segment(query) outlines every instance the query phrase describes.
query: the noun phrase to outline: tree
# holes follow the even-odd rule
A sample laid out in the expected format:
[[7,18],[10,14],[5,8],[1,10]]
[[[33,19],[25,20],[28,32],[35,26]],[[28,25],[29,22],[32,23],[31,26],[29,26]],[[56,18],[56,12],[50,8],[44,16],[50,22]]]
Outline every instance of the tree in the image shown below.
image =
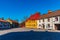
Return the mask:
[[8,20],[11,20],[9,17]]
[[0,18],[3,20],[4,20],[4,17]]
[[21,22],[24,22],[27,18],[28,20],[28,16],[24,16],[22,20],[21,18]]
[[17,19],[14,21],[19,22],[19,20]]

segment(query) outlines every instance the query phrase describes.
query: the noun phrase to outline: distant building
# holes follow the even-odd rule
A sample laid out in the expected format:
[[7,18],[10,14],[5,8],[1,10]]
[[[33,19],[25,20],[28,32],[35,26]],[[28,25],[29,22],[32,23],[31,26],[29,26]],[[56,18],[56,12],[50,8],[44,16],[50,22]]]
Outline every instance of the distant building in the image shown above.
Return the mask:
[[8,21],[0,19],[0,29],[3,28],[10,28],[10,23]]
[[11,28],[15,28],[19,27],[19,23],[17,21],[13,20],[11,20],[10,18],[6,20],[6,21],[10,22],[11,26]]
[[37,21],[38,23],[38,27],[45,29],[49,29],[56,30],[60,30],[60,10],[59,10],[52,12],[53,11],[48,11],[48,14],[42,15],[41,14],[41,18]]
[[39,19],[40,15],[40,13],[38,12],[34,14],[29,17],[25,22],[25,27],[28,28],[37,28],[37,20]]
[[20,22],[19,27],[24,28],[25,26],[25,21],[21,23]]

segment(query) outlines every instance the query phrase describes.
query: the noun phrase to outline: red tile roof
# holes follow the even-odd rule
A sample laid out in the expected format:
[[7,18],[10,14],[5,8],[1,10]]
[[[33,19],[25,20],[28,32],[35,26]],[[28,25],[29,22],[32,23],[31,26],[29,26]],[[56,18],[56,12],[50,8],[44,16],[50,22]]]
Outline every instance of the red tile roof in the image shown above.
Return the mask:
[[41,13],[37,12],[36,13],[32,15],[27,19],[34,20],[38,20],[40,18],[40,14]]
[[18,23],[18,22],[14,20],[9,20],[12,21],[14,23]]
[[0,19],[0,22],[6,22],[8,21],[4,20]]
[[46,13],[48,14],[42,15],[41,14],[41,19],[46,18],[57,16],[60,16],[60,10],[56,10],[56,11]]

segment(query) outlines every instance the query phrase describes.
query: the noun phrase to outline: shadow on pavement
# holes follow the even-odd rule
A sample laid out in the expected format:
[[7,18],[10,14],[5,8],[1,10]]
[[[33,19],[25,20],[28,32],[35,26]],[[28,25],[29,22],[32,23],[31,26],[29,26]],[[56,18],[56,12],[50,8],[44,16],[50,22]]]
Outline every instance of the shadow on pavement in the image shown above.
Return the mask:
[[10,33],[0,36],[0,40],[60,40],[60,33],[52,32],[37,32],[31,31],[29,32],[14,32]]

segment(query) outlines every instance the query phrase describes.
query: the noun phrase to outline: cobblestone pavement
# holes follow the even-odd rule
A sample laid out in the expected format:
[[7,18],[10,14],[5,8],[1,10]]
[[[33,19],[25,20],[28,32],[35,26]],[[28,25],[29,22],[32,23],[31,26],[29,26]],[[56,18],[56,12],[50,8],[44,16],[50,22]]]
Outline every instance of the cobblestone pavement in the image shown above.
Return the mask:
[[[21,28],[15,28],[11,29],[5,30],[0,30],[0,35],[6,34],[12,32],[18,32],[29,31],[37,31],[41,32],[41,31],[45,32],[47,30],[37,29],[33,29]],[[60,31],[56,30],[48,30],[48,32],[60,32]]]
[[0,35],[6,34],[12,32],[18,32],[29,31],[45,31],[43,30],[37,29],[33,29],[21,28],[14,28],[12,29],[4,30],[0,30]]

